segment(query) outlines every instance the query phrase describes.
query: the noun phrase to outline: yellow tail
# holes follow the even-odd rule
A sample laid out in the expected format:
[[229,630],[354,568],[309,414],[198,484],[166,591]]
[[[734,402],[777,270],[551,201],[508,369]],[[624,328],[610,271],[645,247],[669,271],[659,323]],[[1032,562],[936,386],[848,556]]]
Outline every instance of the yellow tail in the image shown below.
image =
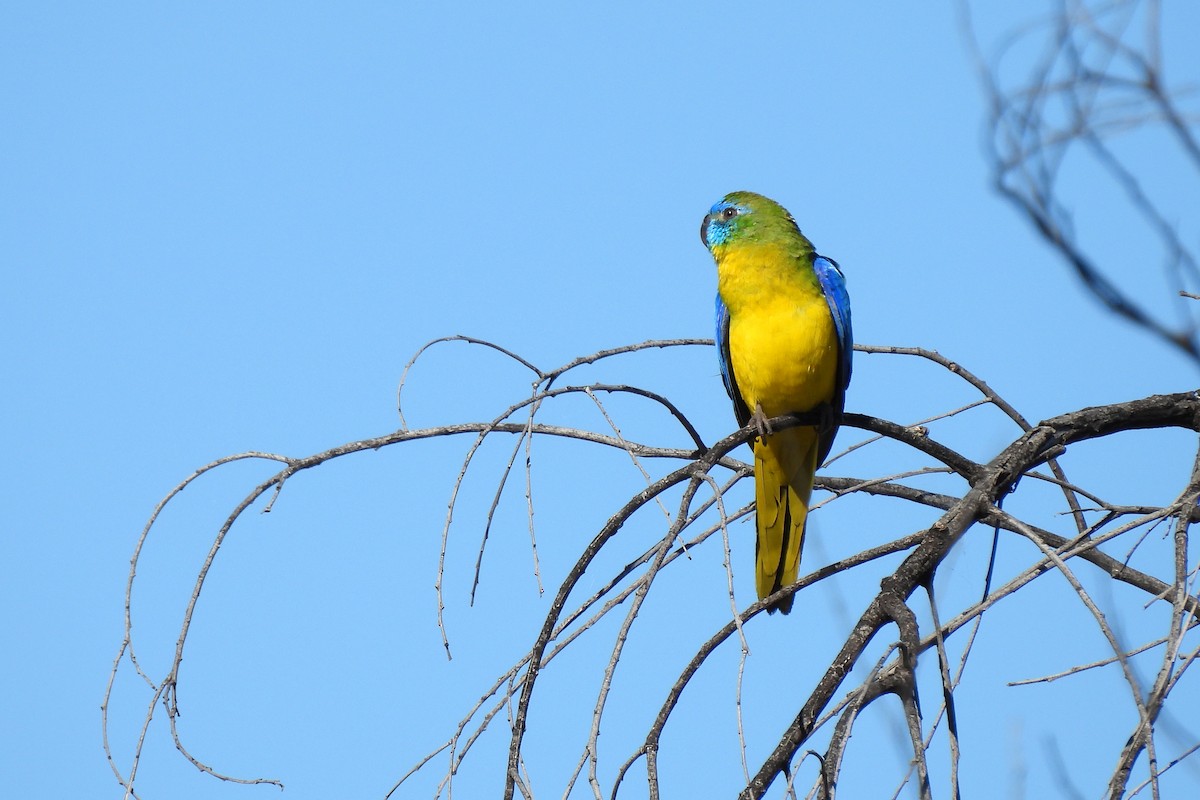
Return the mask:
[[[810,427],[799,427],[767,435],[765,442],[757,440],[754,449],[755,456],[757,517],[756,562],[756,588],[760,599],[796,581],[813,481],[817,465],[818,430]],[[778,610],[787,615],[792,607],[794,595],[775,604],[769,611]]]

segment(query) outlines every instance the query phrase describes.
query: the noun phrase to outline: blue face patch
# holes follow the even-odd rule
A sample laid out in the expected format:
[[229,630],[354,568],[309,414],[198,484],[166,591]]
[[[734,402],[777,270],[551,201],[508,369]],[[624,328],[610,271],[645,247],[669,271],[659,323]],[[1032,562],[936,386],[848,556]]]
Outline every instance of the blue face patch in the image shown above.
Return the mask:
[[705,216],[701,229],[701,239],[708,248],[726,243],[734,233],[737,222],[741,216],[750,213],[750,208],[723,200],[712,205],[709,214]]

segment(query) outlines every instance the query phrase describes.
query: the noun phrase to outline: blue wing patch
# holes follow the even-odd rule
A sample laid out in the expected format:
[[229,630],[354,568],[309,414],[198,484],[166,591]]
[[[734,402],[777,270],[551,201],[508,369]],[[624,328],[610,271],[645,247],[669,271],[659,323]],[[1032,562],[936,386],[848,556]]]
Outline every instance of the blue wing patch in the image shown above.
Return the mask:
[[[816,256],[813,261],[813,267],[823,291],[834,323],[839,346],[837,372],[835,379],[835,393],[831,402],[838,424],[844,407],[846,390],[851,379],[853,344],[850,304],[844,277],[835,261],[822,256]],[[837,422],[831,429],[822,432],[817,461],[823,463],[830,452],[837,430]]]
[[729,333],[730,319],[728,310],[718,293],[715,300],[716,341],[721,375],[723,383],[734,405],[735,415],[739,425],[744,427],[748,422],[751,416],[749,409],[742,397],[732,370],[729,342]]
[[[822,256],[814,257],[813,267],[826,298],[834,322],[839,344],[839,356],[837,384],[844,403],[844,393],[850,382],[852,366],[853,340],[850,303],[845,283],[845,279],[835,261]],[[838,402],[839,409],[843,403]]]

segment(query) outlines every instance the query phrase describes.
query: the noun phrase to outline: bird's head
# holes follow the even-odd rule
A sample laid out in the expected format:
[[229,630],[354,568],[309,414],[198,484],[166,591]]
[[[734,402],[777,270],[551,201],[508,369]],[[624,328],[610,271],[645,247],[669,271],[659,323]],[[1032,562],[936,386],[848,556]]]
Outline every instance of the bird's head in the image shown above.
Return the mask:
[[709,250],[731,244],[768,240],[779,234],[797,233],[798,229],[791,215],[775,201],[752,192],[738,191],[729,194],[713,205],[703,220],[700,231],[701,240]]

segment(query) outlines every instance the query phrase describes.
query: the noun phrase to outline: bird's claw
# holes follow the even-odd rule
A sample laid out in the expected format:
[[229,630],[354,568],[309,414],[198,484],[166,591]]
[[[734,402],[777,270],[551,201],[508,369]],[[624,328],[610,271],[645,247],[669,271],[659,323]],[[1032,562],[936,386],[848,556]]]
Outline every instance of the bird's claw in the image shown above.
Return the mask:
[[[829,435],[839,427],[841,422],[841,412],[828,403],[823,403],[802,416],[811,417],[811,422],[805,422],[816,428],[823,437]],[[756,407],[748,422],[757,432],[759,440],[763,440],[767,436],[775,432],[760,403],[756,403]]]
[[759,439],[765,439],[765,437],[774,432],[769,423],[769,419],[764,412],[760,403],[756,403],[755,410],[749,422],[757,429]]

